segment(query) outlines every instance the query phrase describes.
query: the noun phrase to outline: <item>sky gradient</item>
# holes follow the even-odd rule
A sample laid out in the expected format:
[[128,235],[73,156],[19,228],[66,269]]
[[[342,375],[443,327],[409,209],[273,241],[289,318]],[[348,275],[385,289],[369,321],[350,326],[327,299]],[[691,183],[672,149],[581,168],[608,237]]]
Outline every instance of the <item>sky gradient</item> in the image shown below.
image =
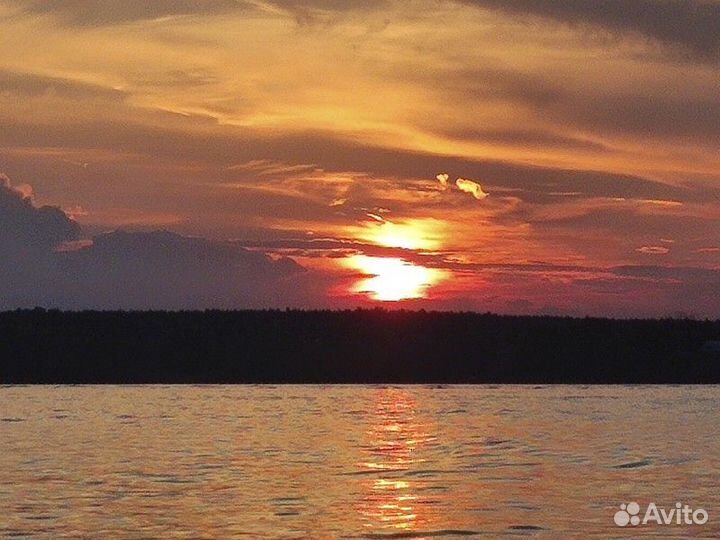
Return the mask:
[[0,271],[7,277],[0,286],[0,308],[40,305],[67,308],[344,307],[365,306],[613,316],[720,315],[720,23],[720,2],[712,0],[469,0],[465,1],[215,0],[0,0]]

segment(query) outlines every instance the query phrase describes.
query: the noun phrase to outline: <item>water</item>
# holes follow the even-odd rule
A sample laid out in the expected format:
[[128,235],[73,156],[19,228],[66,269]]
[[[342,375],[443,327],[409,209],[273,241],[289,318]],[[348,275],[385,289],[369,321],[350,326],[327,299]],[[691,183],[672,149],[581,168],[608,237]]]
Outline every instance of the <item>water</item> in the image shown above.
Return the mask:
[[[151,387],[0,387],[0,538],[173,539],[498,538],[514,537],[555,538],[720,537],[720,425],[717,421],[720,387],[597,387],[463,386],[443,387],[317,386],[159,386]],[[707,525],[616,527],[612,518],[620,503],[634,500],[644,505],[653,501],[669,509],[678,501],[706,509],[711,517]]]

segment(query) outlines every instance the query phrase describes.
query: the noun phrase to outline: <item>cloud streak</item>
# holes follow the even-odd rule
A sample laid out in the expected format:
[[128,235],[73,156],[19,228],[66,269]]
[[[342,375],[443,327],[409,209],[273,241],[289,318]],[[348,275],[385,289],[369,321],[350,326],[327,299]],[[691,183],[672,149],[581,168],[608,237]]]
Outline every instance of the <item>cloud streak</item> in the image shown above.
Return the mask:
[[662,246],[642,246],[637,249],[638,252],[649,255],[664,255],[670,252],[669,248]]
[[568,24],[583,24],[597,26],[611,32],[636,33],[668,45],[681,47],[703,58],[716,60],[720,55],[720,3],[713,0],[635,0],[628,2],[613,0],[575,0],[571,2],[564,2],[553,0],[466,0],[470,4],[514,15],[530,15],[544,17]]
[[87,27],[126,24],[140,21],[161,19],[167,17],[193,15],[214,15],[238,9],[244,4],[236,0],[154,0],[150,2],[143,0],[124,0],[121,4],[111,0],[28,0],[14,1],[10,2],[22,7],[29,14],[39,14],[59,17],[69,24]]

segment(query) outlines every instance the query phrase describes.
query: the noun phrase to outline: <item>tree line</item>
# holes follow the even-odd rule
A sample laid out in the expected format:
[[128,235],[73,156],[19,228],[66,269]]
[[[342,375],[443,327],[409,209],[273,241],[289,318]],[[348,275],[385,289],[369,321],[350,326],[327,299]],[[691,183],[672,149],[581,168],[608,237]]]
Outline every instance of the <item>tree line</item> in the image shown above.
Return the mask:
[[495,314],[372,310],[326,311],[269,310],[265,311],[111,312],[63,312],[55,310],[35,309],[0,313],[0,383],[549,383],[720,383],[720,357],[706,346],[720,339],[720,321],[700,321],[683,319],[631,320],[551,317],[503,316]]

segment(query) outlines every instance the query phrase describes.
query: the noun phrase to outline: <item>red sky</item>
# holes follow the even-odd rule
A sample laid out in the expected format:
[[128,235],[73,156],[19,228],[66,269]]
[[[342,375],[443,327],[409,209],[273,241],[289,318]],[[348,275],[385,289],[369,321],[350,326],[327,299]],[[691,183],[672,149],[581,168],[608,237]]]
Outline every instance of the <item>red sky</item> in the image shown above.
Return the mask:
[[[548,0],[404,1],[127,0],[0,0],[0,171],[8,177],[0,191],[4,270],[15,276],[0,287],[0,308],[40,304],[61,307],[346,307],[359,305],[581,315],[653,316],[683,313],[720,318],[720,148],[720,2],[707,0],[583,0],[561,3]],[[48,227],[46,204],[62,210]]]

